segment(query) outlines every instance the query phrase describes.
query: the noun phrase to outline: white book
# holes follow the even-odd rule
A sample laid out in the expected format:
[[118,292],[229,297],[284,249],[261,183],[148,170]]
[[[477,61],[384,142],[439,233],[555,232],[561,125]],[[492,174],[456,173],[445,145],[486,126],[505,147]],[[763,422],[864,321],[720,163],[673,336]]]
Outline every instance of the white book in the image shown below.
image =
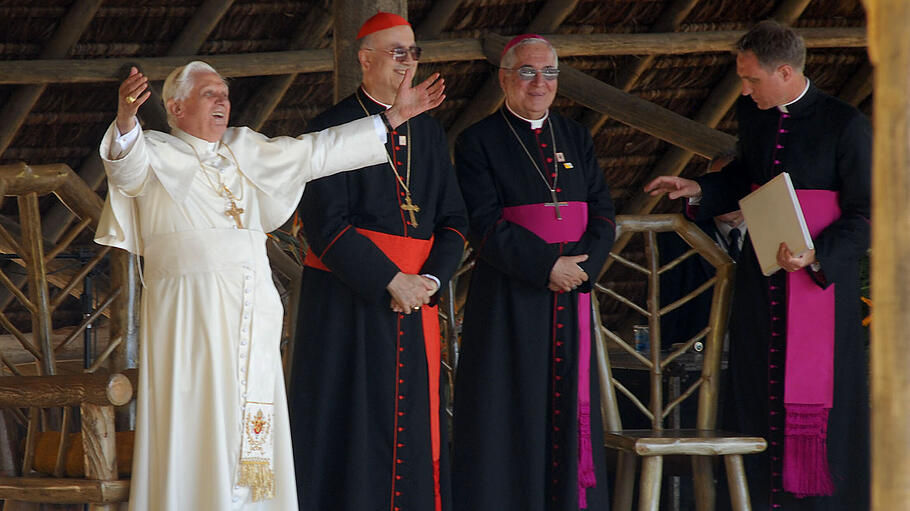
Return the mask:
[[792,253],[798,255],[814,248],[813,242],[789,174],[784,171],[739,201],[740,207],[746,222],[755,252],[764,275],[768,277],[780,269],[776,259],[781,242],[785,242]]

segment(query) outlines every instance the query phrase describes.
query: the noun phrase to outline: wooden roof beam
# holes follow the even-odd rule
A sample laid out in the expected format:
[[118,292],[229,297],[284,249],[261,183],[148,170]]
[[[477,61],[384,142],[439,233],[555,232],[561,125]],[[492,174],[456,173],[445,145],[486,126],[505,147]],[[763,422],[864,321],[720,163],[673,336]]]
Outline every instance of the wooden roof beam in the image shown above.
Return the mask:
[[670,110],[609,85],[569,66],[564,64],[560,66],[559,93],[587,107],[605,114],[623,123],[678,146],[709,158],[727,151],[735,145],[735,137],[709,127],[702,123],[691,120]]
[[[110,58],[69,60],[28,60],[0,61],[0,85],[27,84],[115,82],[122,79],[121,68],[132,63],[141,65],[144,73],[154,80],[164,79],[170,71],[194,58],[204,59],[226,77],[269,76],[296,73],[328,72],[333,70],[332,50],[328,49],[309,49],[271,52],[194,56],[177,56],[142,58]],[[725,31],[719,32],[641,34],[546,35],[563,57],[572,56],[637,55],[652,53],[670,55],[727,51],[745,31]],[[484,42],[474,39],[452,39],[420,42],[424,52],[420,62],[426,63],[485,60],[498,64],[499,55],[489,55]],[[865,27],[847,27],[843,28],[813,28],[796,30],[804,38],[808,48],[860,48],[866,45]]]
[[[676,0],[665,9],[651,28],[651,32],[657,33],[666,32],[675,32],[688,15],[699,0]],[[639,56],[634,62],[627,64],[618,70],[616,84],[622,90],[627,92],[631,91],[643,73],[650,67],[656,56],[652,54]],[[597,111],[589,110],[583,116],[581,123],[588,127],[593,135],[598,133],[609,117]]]
[[448,24],[455,12],[462,2],[462,0],[437,0],[430,11],[415,32],[415,36],[418,41],[438,39],[443,30]]
[[[101,4],[103,0],[78,0],[68,11],[40,56],[41,59],[59,59],[65,57],[79,40],[81,36],[90,23]],[[28,85],[19,87],[13,91],[0,113],[0,156],[6,150],[20,129],[28,114],[37,102],[46,87],[46,84]]]
[[[235,124],[249,127],[257,131],[262,129],[262,127],[277,107],[298,75],[298,73],[270,76],[260,87],[259,92],[252,97],[237,117]],[[315,6],[306,17],[294,39],[289,46],[289,50],[295,50],[316,47],[332,28],[333,20],[331,13]]]
[[[723,118],[741,94],[741,83],[734,67],[725,75],[714,89],[708,99],[694,116],[694,120],[711,128],[715,127]],[[656,164],[648,177],[640,184],[643,186],[655,178],[664,175],[678,176],[683,170],[694,155],[693,151],[672,145]],[[772,18],[786,25],[792,25],[812,0],[785,0],[775,11]],[[650,214],[663,197],[652,197],[642,191],[624,207],[620,214],[639,215]],[[613,250],[619,253],[630,241],[630,235],[622,235],[615,241]],[[604,266],[602,273],[610,267],[612,258]]]
[[873,68],[870,62],[866,61],[841,89],[839,93],[839,98],[856,107],[872,94],[874,86],[873,79]]
[[[459,134],[466,128],[497,110],[503,102],[504,96],[498,81],[498,74],[494,72],[485,82],[470,104],[466,106],[447,132],[447,136],[450,146],[454,146],[454,142]],[[576,7],[579,0],[548,0],[525,30],[526,33],[549,33],[555,31]],[[506,43],[496,44],[494,48],[484,41],[484,51],[488,61],[495,65],[499,64],[499,54]]]

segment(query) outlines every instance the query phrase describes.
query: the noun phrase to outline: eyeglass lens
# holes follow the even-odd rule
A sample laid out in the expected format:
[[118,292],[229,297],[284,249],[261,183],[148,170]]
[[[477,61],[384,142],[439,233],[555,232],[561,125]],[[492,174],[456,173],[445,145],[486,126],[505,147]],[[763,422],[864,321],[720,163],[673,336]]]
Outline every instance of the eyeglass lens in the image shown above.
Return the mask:
[[408,48],[398,47],[395,48],[390,51],[390,53],[395,61],[402,62],[404,61],[409,53],[411,58],[415,61],[419,61],[422,51],[421,47],[413,46]]
[[529,81],[534,79],[539,72],[546,80],[556,80],[559,74],[559,69],[551,66],[548,66],[538,70],[530,66],[521,66],[518,70],[519,78]]

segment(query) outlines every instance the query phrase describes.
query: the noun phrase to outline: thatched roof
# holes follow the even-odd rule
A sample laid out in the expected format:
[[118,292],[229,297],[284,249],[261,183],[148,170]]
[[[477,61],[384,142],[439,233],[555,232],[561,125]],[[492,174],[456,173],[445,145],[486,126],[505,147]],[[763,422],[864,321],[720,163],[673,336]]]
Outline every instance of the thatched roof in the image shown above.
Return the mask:
[[[55,57],[90,62],[113,58],[149,58],[188,53],[206,56],[278,52],[291,49],[330,49],[332,45],[331,1],[239,0],[235,1],[167,0],[8,0],[0,4],[0,65],[20,60],[23,69],[56,50]],[[799,28],[864,27],[865,21],[861,0],[802,0],[755,2],[738,0],[477,0],[447,1],[411,0],[407,13],[418,34],[430,33],[432,40],[482,42],[490,33],[508,36],[539,26],[538,31],[564,35],[674,33],[712,34],[719,31],[742,31],[766,17],[796,18],[792,25]],[[19,103],[29,86],[0,75],[0,165],[24,160],[28,164],[65,163],[78,171],[89,166],[102,134],[115,115],[117,81],[108,80],[72,82],[73,68],[62,62],[33,105]],[[735,60],[723,47],[707,52],[679,53],[668,43],[653,50],[654,55],[580,55],[561,58],[561,62],[608,84],[627,89],[631,94],[673,112],[735,135],[735,120],[728,111],[708,112]],[[682,164],[684,176],[703,172],[707,159],[697,156],[690,161],[673,155],[670,143],[589,110],[574,98],[559,95],[554,106],[559,111],[594,128],[595,149],[620,213],[640,206],[641,189],[651,173],[674,157]],[[835,95],[841,94],[869,114],[871,99],[871,74],[865,47],[851,43],[851,47],[818,47],[809,49],[806,73],[820,88]],[[333,74],[329,71],[298,73],[260,128],[268,135],[298,134],[306,130],[307,122],[333,103]],[[474,60],[439,61],[421,64],[421,74],[439,70],[446,78],[448,100],[432,114],[449,130],[472,112],[494,67],[479,56]],[[247,121],[257,114],[250,107],[273,77],[245,76],[230,79],[234,123]],[[47,47],[68,15],[91,4],[100,4],[71,43],[55,50]],[[210,31],[196,14],[203,9],[212,9],[208,18],[219,20]],[[646,64],[637,80],[627,81],[628,73],[640,62]],[[663,200],[654,211],[678,211],[678,205]],[[633,283],[616,281],[616,286],[629,286]],[[17,108],[29,113],[17,116]]]

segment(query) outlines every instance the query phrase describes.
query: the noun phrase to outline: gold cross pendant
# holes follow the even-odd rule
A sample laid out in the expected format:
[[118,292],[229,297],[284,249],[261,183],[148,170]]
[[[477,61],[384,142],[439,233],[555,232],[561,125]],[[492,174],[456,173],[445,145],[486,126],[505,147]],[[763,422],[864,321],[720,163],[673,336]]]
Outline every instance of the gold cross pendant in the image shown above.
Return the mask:
[[405,203],[400,205],[401,209],[408,212],[410,219],[409,223],[412,227],[416,228],[418,224],[415,213],[420,211],[419,206],[413,203],[410,194],[408,193],[405,198]]
[[243,229],[243,226],[241,222],[240,215],[246,211],[242,208],[238,208],[234,200],[230,200],[230,207],[225,212],[225,216],[232,216],[234,219],[238,229]]

